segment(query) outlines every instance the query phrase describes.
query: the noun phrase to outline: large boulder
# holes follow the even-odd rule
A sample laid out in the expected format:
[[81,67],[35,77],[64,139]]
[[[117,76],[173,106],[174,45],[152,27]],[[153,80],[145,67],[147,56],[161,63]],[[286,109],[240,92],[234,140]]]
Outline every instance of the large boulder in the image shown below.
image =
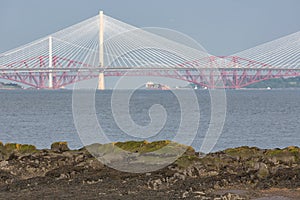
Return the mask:
[[55,142],[51,144],[51,150],[57,152],[62,152],[70,150],[68,146],[67,142]]

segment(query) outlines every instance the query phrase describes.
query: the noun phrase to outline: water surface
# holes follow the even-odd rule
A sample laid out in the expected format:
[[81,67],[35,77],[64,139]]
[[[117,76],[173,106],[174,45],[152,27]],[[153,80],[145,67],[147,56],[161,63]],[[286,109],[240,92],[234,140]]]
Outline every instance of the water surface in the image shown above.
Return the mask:
[[[263,148],[269,148],[284,147],[292,145],[300,146],[300,140],[299,132],[300,128],[300,90],[227,90],[227,114],[223,132],[216,145],[214,151],[232,147],[247,145]],[[73,121],[72,108],[72,91],[68,90],[49,91],[35,90],[0,90],[0,97],[1,106],[0,119],[0,140],[4,142],[12,142],[33,144],[40,148],[49,148],[51,143],[55,141],[68,141],[70,148],[78,148],[82,146]],[[138,124],[144,126],[151,122],[148,113],[149,108],[155,104],[161,104],[166,109],[168,116],[165,126],[156,136],[149,138],[149,140],[172,139],[177,131],[179,126],[181,114],[178,101],[171,91],[145,91],[141,90],[135,92],[130,101],[130,113],[133,120]],[[114,121],[111,110],[111,91],[100,91],[96,93],[96,109],[99,121],[104,130],[111,141],[122,141],[136,139],[120,130]],[[192,145],[195,149],[199,150],[208,127],[210,116],[210,97],[208,91],[197,91],[198,101],[200,106],[201,114],[200,127],[197,135]],[[189,133],[185,133],[185,137],[189,137]],[[179,138],[179,142],[185,138]]]

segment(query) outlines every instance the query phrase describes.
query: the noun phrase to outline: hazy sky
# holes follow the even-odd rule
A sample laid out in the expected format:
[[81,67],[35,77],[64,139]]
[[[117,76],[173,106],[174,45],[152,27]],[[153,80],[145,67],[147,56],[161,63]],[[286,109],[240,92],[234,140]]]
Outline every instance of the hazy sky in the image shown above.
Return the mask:
[[228,55],[295,32],[300,30],[300,0],[205,0],[148,0],[108,0],[104,1],[98,0],[51,0],[47,1],[41,0],[1,0],[0,15],[0,53],[35,40],[66,27],[98,14],[99,10],[103,10],[106,14],[130,24],[140,27],[161,27],[174,29],[190,36],[196,40],[206,48],[211,54],[220,55]]

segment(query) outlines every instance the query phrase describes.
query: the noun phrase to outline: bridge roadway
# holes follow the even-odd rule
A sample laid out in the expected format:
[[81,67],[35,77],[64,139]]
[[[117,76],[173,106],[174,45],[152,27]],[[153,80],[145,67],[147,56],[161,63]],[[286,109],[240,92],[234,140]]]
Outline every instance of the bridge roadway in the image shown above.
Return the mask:
[[74,83],[91,79],[98,78],[99,73],[103,72],[106,77],[115,76],[151,76],[172,78],[187,81],[208,88],[229,88],[233,89],[242,88],[251,84],[266,80],[275,78],[292,77],[300,76],[300,69],[268,69],[260,68],[262,69],[246,68],[180,68],[180,67],[165,69],[167,68],[153,68],[149,69],[145,68],[101,68],[103,69],[89,67],[81,68],[74,67],[72,68],[53,68],[13,69],[0,69],[0,78],[24,84],[39,89],[50,89],[48,85],[50,72],[52,76],[53,87],[51,89],[58,89]]

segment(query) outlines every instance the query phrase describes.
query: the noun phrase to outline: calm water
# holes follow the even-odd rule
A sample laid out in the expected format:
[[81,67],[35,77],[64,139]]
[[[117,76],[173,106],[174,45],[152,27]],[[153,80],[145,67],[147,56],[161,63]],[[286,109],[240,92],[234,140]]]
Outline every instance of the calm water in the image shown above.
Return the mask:
[[[222,134],[214,150],[218,150],[233,147],[245,145],[267,148],[284,147],[292,145],[300,146],[300,90],[283,90],[261,91],[256,90],[238,91],[231,90],[226,92],[227,98],[227,116]],[[13,142],[33,144],[40,148],[49,148],[51,143],[55,141],[68,141],[70,148],[77,148],[82,146],[73,121],[72,108],[72,91],[63,90],[57,91],[8,91],[2,90],[0,93],[1,111],[0,116],[0,140],[4,142]],[[180,118],[180,113],[179,104],[174,95],[169,91],[136,91],[130,101],[130,111],[132,119],[139,125],[147,125],[150,121],[148,114],[148,109],[154,104],[160,104],[164,106],[167,112],[168,117],[165,126],[156,136],[149,138],[149,140],[168,139],[172,139],[179,126]],[[110,103],[111,91],[105,91],[96,93],[96,108],[98,117],[103,128],[110,140],[115,141],[121,141],[135,139],[127,135],[121,130],[117,126],[112,117]],[[192,146],[199,150],[208,127],[210,115],[210,97],[208,91],[197,91],[197,94],[201,112],[200,128]]]

